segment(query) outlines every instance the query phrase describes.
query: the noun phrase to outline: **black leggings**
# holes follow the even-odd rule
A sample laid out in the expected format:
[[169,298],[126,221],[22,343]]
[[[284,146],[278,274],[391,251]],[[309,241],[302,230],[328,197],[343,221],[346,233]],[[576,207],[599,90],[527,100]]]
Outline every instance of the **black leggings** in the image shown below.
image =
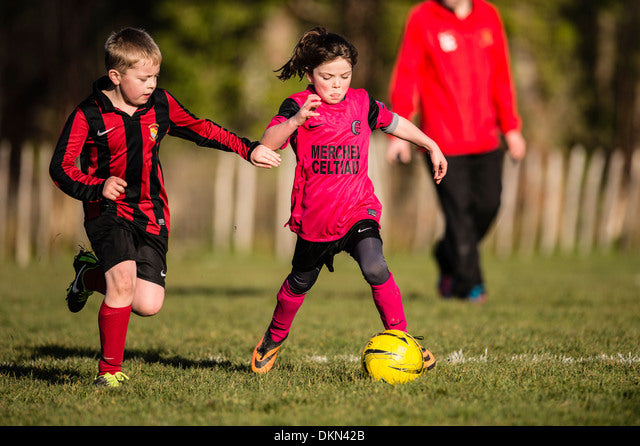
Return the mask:
[[484,282],[480,260],[479,245],[494,221],[499,209],[502,187],[502,167],[504,150],[500,149],[485,154],[449,157],[447,175],[436,189],[446,222],[446,228],[443,238],[437,243],[435,254],[441,274],[453,275],[454,283],[453,295],[466,296],[471,288]]
[[[357,262],[366,281],[371,285],[380,285],[386,282],[390,278],[390,273],[382,251],[382,243],[380,239],[375,237],[369,237],[361,240],[349,253]],[[321,270],[322,266],[318,266],[308,271],[298,271],[294,268],[287,278],[288,284],[291,291],[295,294],[304,294],[310,290],[316,281]]]

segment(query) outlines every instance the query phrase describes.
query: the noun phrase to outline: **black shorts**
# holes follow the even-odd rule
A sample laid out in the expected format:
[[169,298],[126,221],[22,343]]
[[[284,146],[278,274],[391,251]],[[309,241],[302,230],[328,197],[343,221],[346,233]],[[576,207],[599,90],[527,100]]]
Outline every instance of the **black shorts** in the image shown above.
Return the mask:
[[168,238],[148,233],[143,229],[132,223],[122,218],[109,215],[103,215],[85,222],[85,230],[94,251],[99,260],[100,264],[105,272],[114,266],[124,261],[131,260],[136,261],[137,277],[165,287],[165,278],[167,270],[166,257],[168,249]]
[[381,239],[379,225],[375,220],[369,219],[358,221],[345,236],[337,240],[328,242],[311,242],[298,237],[296,244],[292,262],[294,270],[304,272],[326,265],[329,271],[333,272],[333,259],[335,255],[343,251],[352,254],[354,248],[361,240],[371,237]]

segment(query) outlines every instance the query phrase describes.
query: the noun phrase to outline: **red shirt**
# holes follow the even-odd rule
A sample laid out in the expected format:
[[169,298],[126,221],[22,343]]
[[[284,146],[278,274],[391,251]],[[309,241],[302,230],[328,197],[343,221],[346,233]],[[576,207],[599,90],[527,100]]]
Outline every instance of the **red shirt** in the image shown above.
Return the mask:
[[390,98],[393,111],[408,119],[412,119],[417,112],[421,112],[421,129],[436,142],[446,156],[483,153],[498,148],[500,134],[521,127],[520,119],[517,113],[505,36],[501,20],[495,7],[483,0],[473,0],[473,9],[470,15],[463,19],[433,0],[420,3],[410,11],[403,39],[391,82]]
[[[92,94],[71,113],[61,134],[50,163],[50,174],[54,182],[63,192],[83,202],[86,220],[91,219],[103,214],[111,214],[133,222],[149,233],[168,236],[170,231],[170,216],[161,163],[159,157],[160,143],[166,134],[192,141],[198,145],[236,153],[247,160],[258,143],[240,137],[209,120],[197,118],[186,109],[166,90],[157,87],[150,99],[131,116],[116,108],[102,91],[110,86],[110,79],[103,77],[94,83]],[[103,198],[102,193],[105,180],[112,175],[125,179],[128,183],[125,193],[114,202]],[[74,163],[80,158],[79,169]]]
[[[380,128],[384,131],[393,131],[398,119],[382,103],[374,101],[364,89],[349,89],[343,101],[332,105],[323,102],[315,111],[321,115],[310,118],[294,132],[283,147],[290,143],[296,155],[297,163],[291,199],[291,216],[288,224],[291,230],[306,240],[314,242],[332,241],[343,237],[354,224],[363,219],[371,219],[379,222],[382,207],[374,192],[374,187],[368,175],[368,157],[370,136],[373,130]],[[316,92],[311,86],[305,90],[291,96],[284,101],[277,115],[273,118],[268,127],[281,123],[296,114],[309,95]]]

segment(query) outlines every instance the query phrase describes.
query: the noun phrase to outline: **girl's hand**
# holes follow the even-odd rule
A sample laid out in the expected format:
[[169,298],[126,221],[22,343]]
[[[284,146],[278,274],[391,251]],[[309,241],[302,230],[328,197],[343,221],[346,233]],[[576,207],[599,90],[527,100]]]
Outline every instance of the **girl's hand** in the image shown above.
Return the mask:
[[431,161],[433,165],[434,175],[434,180],[438,185],[447,173],[448,163],[446,159],[438,147],[437,146],[430,149],[430,155]]
[[322,101],[320,97],[315,94],[310,94],[307,98],[302,106],[296,115],[292,118],[298,126],[303,125],[310,117],[320,116],[320,114],[315,111]]
[[279,166],[281,159],[280,155],[267,147],[261,144],[256,147],[251,154],[251,162],[256,166],[266,168],[270,168]]

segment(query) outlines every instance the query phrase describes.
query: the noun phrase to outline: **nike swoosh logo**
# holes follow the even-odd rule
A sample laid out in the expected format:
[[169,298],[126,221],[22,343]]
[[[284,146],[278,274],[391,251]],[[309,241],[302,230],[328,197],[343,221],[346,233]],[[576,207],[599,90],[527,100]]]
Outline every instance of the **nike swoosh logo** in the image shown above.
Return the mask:
[[276,354],[279,349],[279,346],[278,346],[261,355],[258,351],[257,360],[260,362],[268,360],[275,354]]
[[318,124],[314,125],[309,125],[309,129],[314,129],[323,125],[324,124]]
[[254,365],[259,369],[261,368],[273,358],[277,353],[280,347],[281,346],[278,346],[270,350],[263,355],[261,355],[258,351],[255,358]]
[[358,228],[358,233],[361,233],[368,230],[373,229],[371,228],[360,228],[359,230]]
[[73,293],[79,293],[82,291],[80,287],[78,285],[80,281],[83,277],[83,272],[87,267],[87,265],[83,265],[76,276],[75,280],[73,282],[72,287],[71,289]]
[[112,128],[102,131],[97,131],[97,136],[103,136],[111,131],[115,129],[115,127],[112,127]]

